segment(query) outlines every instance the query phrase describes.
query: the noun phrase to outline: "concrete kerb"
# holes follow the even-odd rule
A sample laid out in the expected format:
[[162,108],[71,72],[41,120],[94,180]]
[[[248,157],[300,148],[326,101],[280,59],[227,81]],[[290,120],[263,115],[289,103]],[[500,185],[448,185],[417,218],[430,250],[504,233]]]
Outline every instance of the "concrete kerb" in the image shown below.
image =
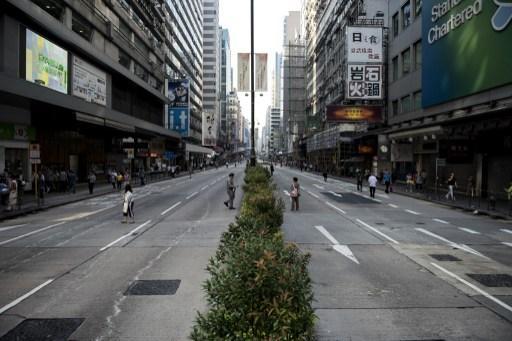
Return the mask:
[[[46,210],[52,208],[63,206],[74,203],[87,200],[93,198],[99,197],[113,193],[109,184],[108,190],[103,191],[99,191],[93,194],[88,194],[88,193],[80,195],[72,196],[65,194],[61,195],[62,200],[59,200],[56,198],[55,202],[47,203],[38,206],[35,202],[32,207],[22,208],[22,209],[10,212],[4,212],[0,213],[0,222],[11,219]],[[172,177],[167,177],[162,179],[151,182],[146,182],[146,185],[153,183],[156,183],[173,179]],[[189,176],[189,174],[184,172],[174,178],[179,178]],[[140,184],[131,184],[135,188],[141,187]]]
[[[395,194],[417,199],[424,201],[433,203],[449,207],[455,208],[463,210],[467,212],[475,212],[475,209],[463,205],[427,198],[409,193],[403,192],[392,192]],[[512,216],[506,214],[501,212],[480,209],[476,209],[478,215],[483,215],[488,216],[495,219],[512,220]],[[328,174],[330,178],[355,184],[356,182],[353,178],[344,178]],[[311,173],[319,176],[323,175],[317,172],[304,172],[307,173]]]

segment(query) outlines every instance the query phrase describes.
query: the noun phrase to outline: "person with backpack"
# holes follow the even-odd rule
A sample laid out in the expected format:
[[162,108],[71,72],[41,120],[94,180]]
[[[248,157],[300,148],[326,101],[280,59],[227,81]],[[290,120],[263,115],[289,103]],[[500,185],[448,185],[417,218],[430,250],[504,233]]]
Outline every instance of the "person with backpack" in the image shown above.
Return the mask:
[[133,210],[134,206],[134,199],[133,192],[132,188],[130,184],[126,184],[125,188],[125,192],[123,198],[123,216],[126,218],[121,222],[124,223],[128,223],[128,217],[129,219],[130,217],[131,221],[130,223],[134,223],[135,222],[134,218],[134,214]]
[[300,209],[299,208],[300,186],[298,182],[298,178],[294,176],[293,181],[290,189],[291,205],[291,211],[295,211],[294,210],[298,211]]

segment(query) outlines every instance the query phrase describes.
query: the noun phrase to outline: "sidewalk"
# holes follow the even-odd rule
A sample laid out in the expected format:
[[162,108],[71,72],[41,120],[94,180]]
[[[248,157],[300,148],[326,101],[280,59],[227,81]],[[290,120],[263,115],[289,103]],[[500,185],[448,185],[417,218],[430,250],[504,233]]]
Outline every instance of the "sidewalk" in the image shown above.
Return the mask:
[[[426,188],[422,190],[413,189],[412,193],[408,191],[405,183],[398,182],[393,184],[392,189],[394,194],[398,194],[451,207],[460,209],[477,214],[487,215],[493,218],[512,220],[512,204],[505,199],[498,198],[494,204],[487,198],[485,199],[477,197],[472,199],[464,193],[459,191],[455,191],[455,201],[449,201],[444,198],[448,188],[443,187],[439,187],[436,194],[435,188]],[[351,183],[356,184],[356,178],[334,176],[329,174],[328,178],[335,179]],[[383,192],[385,187],[383,184],[379,183],[377,189]],[[312,173],[322,177],[322,174],[318,172],[304,172],[308,173]],[[367,186],[366,181],[362,186]]]
[[[0,221],[13,218],[35,212],[67,204],[76,202],[117,192],[117,190],[113,190],[112,185],[104,180],[95,184],[93,194],[89,194],[88,185],[87,183],[80,183],[76,185],[76,193],[66,192],[55,192],[45,193],[44,201],[40,201],[39,206],[33,193],[28,192],[23,195],[23,202],[20,208],[12,211],[6,211],[6,206],[0,204]],[[172,176],[160,176],[151,178],[147,175],[145,184],[148,184],[172,179]],[[140,183],[139,178],[134,178],[131,183],[133,187],[140,187]],[[188,176],[188,172],[181,172],[176,178]]]

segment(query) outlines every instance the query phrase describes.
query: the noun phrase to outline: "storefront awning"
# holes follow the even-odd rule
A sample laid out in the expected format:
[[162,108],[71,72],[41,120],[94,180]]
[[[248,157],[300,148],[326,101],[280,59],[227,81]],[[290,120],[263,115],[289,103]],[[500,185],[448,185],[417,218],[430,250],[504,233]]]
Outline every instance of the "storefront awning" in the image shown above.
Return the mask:
[[440,135],[444,133],[443,127],[439,126],[431,126],[433,127],[429,127],[397,132],[389,134],[389,139],[402,139],[424,135],[433,135],[431,134]]
[[190,152],[204,154],[214,154],[214,150],[204,147],[187,143],[186,144],[185,148],[186,152]]

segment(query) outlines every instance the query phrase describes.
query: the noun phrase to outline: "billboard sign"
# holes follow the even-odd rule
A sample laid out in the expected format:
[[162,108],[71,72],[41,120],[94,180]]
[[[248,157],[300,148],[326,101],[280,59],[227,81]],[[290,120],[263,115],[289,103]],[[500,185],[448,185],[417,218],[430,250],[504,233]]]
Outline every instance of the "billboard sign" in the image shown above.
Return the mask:
[[238,74],[238,92],[250,92],[250,53],[238,53],[238,62],[237,66]]
[[382,120],[382,107],[376,106],[327,106],[327,112],[326,117],[328,122],[370,122],[368,123],[381,122]]
[[190,119],[190,82],[188,79],[168,80],[168,95],[170,102],[168,106],[168,119],[169,129],[176,131],[183,137],[189,137]]
[[508,0],[460,0],[456,1],[436,0],[423,1],[422,28],[422,107],[428,107],[504,85],[512,83],[512,50],[511,46],[512,38],[512,3]]
[[106,106],[106,73],[81,59],[73,55],[73,68],[72,73],[73,77],[72,82],[72,94],[87,101],[105,106]]
[[347,27],[347,61],[350,63],[354,62],[359,63],[383,63],[383,29],[378,27]]
[[202,121],[202,146],[217,146],[217,131],[218,123],[213,113],[203,112]]
[[58,91],[67,95],[68,89],[68,55],[67,51],[45,39],[41,36],[26,28],[25,65],[25,70],[26,80],[49,88]]
[[347,81],[347,99],[377,100],[382,99],[383,86],[382,77],[382,65],[378,64],[377,65],[365,64],[348,64]]
[[268,57],[266,53],[256,53],[255,56],[255,72],[256,70],[255,79],[255,91],[260,92],[266,92],[268,89],[267,76],[268,70],[267,65]]

